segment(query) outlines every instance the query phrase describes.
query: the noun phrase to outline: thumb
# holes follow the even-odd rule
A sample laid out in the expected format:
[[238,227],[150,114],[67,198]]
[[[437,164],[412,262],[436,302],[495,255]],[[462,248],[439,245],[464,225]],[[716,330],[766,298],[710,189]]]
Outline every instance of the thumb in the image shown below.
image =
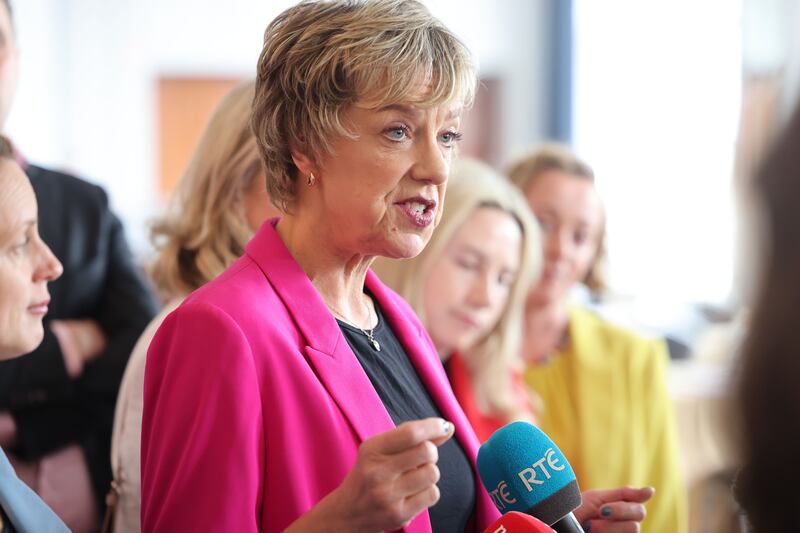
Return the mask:
[[432,443],[438,447],[442,445],[453,437],[455,433],[455,427],[453,423],[443,419],[442,423],[444,434],[443,436],[436,438],[431,440]]

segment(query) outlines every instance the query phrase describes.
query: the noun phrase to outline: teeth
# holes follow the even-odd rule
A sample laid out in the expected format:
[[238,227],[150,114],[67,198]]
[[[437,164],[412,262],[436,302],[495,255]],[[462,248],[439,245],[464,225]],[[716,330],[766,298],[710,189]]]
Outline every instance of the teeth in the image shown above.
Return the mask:
[[418,202],[408,202],[407,204],[411,210],[415,211],[418,214],[423,214],[426,208],[427,207],[423,204]]

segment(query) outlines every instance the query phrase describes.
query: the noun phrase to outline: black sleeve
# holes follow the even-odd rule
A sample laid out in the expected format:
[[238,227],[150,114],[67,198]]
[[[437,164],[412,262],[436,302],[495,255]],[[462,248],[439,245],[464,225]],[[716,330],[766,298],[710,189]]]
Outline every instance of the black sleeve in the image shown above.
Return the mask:
[[74,384],[68,377],[62,353],[56,337],[45,323],[43,341],[36,350],[21,357],[0,361],[0,409],[6,410],[39,405],[52,401],[60,401],[72,395]]
[[53,402],[33,408],[24,408],[15,412],[17,424],[17,438],[15,444],[9,448],[15,455],[24,460],[32,461],[40,458],[48,453],[69,443],[82,442],[87,432],[88,417],[82,416],[80,410],[73,402],[65,401],[59,404]]
[[111,213],[111,224],[109,238],[109,253],[107,277],[94,318],[106,334],[109,346],[100,355],[85,367],[79,381],[81,389],[96,398],[102,398],[114,405],[125,368],[129,357],[139,337],[157,311],[157,306],[143,277],[134,262],[126,241],[123,228],[117,217]]

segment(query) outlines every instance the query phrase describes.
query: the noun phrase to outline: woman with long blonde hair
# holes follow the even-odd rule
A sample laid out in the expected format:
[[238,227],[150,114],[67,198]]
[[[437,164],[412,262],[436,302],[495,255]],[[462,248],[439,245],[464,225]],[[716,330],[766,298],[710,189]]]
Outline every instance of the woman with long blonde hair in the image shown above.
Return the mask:
[[254,82],[247,82],[233,89],[219,104],[212,115],[172,198],[167,214],[152,225],[151,236],[158,254],[151,268],[152,277],[160,295],[167,303],[161,313],[151,322],[138,341],[129,360],[118,397],[112,444],[112,464],[114,476],[111,497],[118,500],[115,509],[109,511],[109,516],[114,516],[114,532],[140,532],[140,441],[144,371],[147,349],[154,334],[166,316],[190,293],[215,277],[243,253],[246,243],[265,219],[278,212],[270,204],[261,163],[249,124],[250,113],[254,92]]
[[218,105],[196,147],[171,201],[167,214],[153,224],[150,235],[159,254],[151,267],[151,275],[162,297],[166,299],[187,294],[215,277],[243,253],[245,244],[267,217],[279,213],[269,202],[263,169],[249,122],[254,92],[254,81],[243,84],[232,90]]
[[[527,388],[522,379],[523,362],[520,356],[522,326],[526,299],[532,284],[538,279],[542,261],[540,231],[523,195],[503,176],[479,161],[462,159],[453,165],[443,218],[428,246],[418,257],[402,261],[380,260],[376,262],[376,271],[411,304],[426,326],[444,363],[455,394],[480,440],[485,441],[495,430],[514,420],[536,421],[536,415],[542,412],[541,402],[534,390]],[[652,489],[624,487],[583,492],[583,504],[574,513],[587,530],[632,531],[644,517],[644,503],[652,494]]]
[[[519,358],[522,313],[528,288],[538,275],[541,259],[538,227],[523,197],[502,177],[485,164],[475,160],[461,159],[453,165],[443,216],[427,247],[415,258],[402,261],[383,259],[376,261],[375,269],[382,279],[408,301],[426,326],[448,371],[457,396],[480,440],[484,441],[507,420],[523,419],[534,422],[533,404],[514,377],[522,370]],[[472,377],[468,381],[463,379],[464,373]],[[527,398],[520,402],[520,393]]]

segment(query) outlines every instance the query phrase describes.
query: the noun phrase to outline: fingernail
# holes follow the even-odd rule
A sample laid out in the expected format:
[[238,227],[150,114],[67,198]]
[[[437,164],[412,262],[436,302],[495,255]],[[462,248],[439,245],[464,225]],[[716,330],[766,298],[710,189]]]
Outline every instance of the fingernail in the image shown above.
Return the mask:
[[604,506],[601,510],[601,514],[603,517],[607,517],[611,515],[611,508],[607,506]]
[[450,422],[446,420],[442,420],[442,431],[444,435],[446,435],[450,433],[452,426]]
[[591,522],[587,520],[582,526],[582,528],[585,533],[589,533],[591,529]]

